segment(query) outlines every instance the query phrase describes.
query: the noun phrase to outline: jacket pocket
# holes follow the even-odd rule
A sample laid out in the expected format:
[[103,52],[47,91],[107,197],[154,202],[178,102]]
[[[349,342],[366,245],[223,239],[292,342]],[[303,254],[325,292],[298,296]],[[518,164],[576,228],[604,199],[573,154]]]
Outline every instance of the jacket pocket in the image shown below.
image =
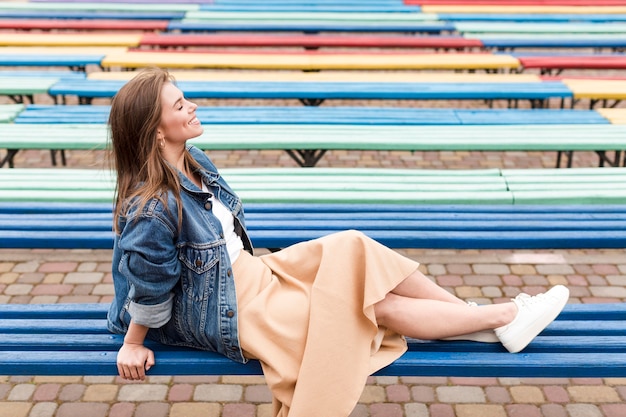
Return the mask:
[[200,302],[208,300],[212,293],[214,288],[214,283],[217,272],[215,271],[216,266],[219,262],[218,246],[204,247],[200,248],[191,246],[183,246],[179,251],[179,258],[184,267],[181,282],[183,294],[194,302]]

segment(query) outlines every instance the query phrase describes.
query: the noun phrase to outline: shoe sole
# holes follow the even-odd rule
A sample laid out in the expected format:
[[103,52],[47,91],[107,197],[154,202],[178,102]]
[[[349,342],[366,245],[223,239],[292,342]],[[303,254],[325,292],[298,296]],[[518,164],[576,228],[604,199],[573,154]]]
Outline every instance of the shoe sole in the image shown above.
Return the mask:
[[563,300],[552,312],[549,316],[542,316],[530,325],[516,338],[515,342],[503,343],[503,346],[511,353],[518,353],[530,344],[535,337],[539,334],[551,323],[556,319],[566,305],[569,298],[569,289],[566,296]]

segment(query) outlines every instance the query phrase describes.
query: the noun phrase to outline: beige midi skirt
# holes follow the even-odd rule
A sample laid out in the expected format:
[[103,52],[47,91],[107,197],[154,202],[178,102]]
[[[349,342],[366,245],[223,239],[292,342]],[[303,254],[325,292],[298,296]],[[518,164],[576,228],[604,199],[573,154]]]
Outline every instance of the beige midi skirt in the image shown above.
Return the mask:
[[257,257],[243,251],[233,266],[238,302],[240,344],[246,357],[260,360],[268,386],[273,394],[273,415],[280,417],[348,417],[361,396],[368,376],[400,357],[407,349],[404,337],[378,326],[373,306],[419,267],[418,263],[403,256],[356,231],[345,231],[297,244],[277,252]]

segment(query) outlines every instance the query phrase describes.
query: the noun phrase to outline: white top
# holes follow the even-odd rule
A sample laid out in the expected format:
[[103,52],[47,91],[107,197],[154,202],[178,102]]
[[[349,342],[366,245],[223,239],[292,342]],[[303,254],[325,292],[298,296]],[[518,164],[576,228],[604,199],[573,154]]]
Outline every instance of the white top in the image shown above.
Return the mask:
[[[230,258],[231,264],[235,262],[244,246],[242,241],[235,231],[234,226],[234,218],[231,212],[212,194],[211,200],[213,213],[218,219],[222,226],[224,234],[224,238],[226,241],[227,250]],[[209,192],[209,190],[203,181],[202,186],[202,190],[205,192]]]

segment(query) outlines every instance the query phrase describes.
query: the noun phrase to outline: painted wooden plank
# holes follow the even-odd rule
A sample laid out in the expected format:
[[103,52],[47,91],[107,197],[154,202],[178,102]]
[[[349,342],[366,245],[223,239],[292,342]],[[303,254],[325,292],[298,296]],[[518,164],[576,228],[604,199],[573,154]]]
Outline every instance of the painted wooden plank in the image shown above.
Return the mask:
[[487,53],[427,54],[384,54],[384,60],[379,53],[321,54],[287,54],[273,53],[269,55],[261,53],[211,53],[199,54],[191,52],[129,52],[107,54],[102,60],[101,65],[106,68],[114,67],[135,68],[150,66],[159,66],[173,68],[271,69],[296,70],[394,70],[459,69],[470,70],[483,69],[508,69],[517,68],[521,65],[516,58],[506,55],[495,55]]

